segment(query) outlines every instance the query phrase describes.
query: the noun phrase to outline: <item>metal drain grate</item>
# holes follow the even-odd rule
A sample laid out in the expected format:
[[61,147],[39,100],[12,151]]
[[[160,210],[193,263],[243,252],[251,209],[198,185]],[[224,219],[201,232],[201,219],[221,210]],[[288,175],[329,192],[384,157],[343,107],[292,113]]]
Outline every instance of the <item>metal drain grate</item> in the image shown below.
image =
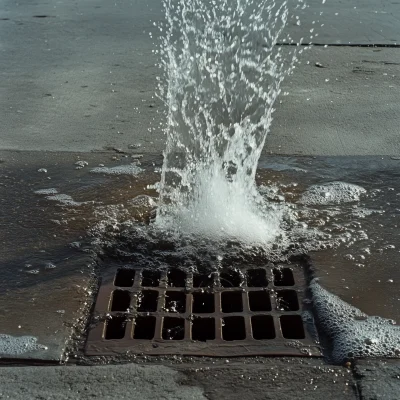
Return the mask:
[[304,269],[300,266],[279,266],[264,268],[230,269],[208,275],[194,274],[175,268],[164,271],[129,268],[125,267],[118,270],[115,275],[108,277],[100,288],[95,308],[95,325],[89,333],[85,351],[86,355],[110,355],[127,352],[160,355],[170,354],[212,356],[293,355],[321,355],[320,351],[305,328],[301,317],[305,287]]

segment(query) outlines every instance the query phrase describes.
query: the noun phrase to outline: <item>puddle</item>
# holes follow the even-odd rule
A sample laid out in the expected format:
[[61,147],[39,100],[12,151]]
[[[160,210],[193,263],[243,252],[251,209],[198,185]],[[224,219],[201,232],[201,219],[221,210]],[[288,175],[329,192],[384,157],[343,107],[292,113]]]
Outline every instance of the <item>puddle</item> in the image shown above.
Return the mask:
[[[113,176],[105,174],[91,174],[89,168],[102,164],[112,167],[131,161],[122,157],[113,161],[113,154],[88,154],[83,157],[89,164],[86,168],[76,169],[76,163],[83,154],[24,152],[3,152],[0,167],[0,197],[1,205],[0,224],[3,228],[1,237],[0,258],[2,277],[0,284],[0,301],[2,305],[0,312],[1,333],[15,337],[35,337],[41,345],[47,347],[13,355],[12,357],[59,360],[63,357],[65,346],[77,326],[82,330],[96,290],[93,286],[94,263],[97,259],[85,241],[87,230],[97,222],[98,208],[124,203],[143,193],[143,189],[153,177],[148,172],[145,182],[130,175]],[[139,217],[143,211],[141,204],[127,205],[130,215]],[[154,159],[148,161],[151,168]]]
[[[397,261],[399,254],[400,232],[399,228],[400,220],[400,174],[398,161],[392,160],[388,157],[344,157],[294,158],[286,157],[288,167],[283,173],[282,168],[275,169],[274,164],[265,159],[260,162],[259,181],[278,188],[274,196],[279,195],[296,204],[299,221],[303,222],[310,228],[315,228],[327,234],[341,238],[341,243],[336,246],[322,245],[320,249],[309,253],[316,269],[316,273],[325,288],[341,297],[342,299],[369,314],[400,320],[400,297],[397,290],[400,277]],[[331,183],[339,180],[351,184],[341,193],[343,202],[322,201],[317,204],[301,204],[305,194],[309,193],[311,188],[332,188]],[[293,168],[307,169],[307,174],[296,172]],[[271,169],[275,172],[268,176]],[[272,197],[270,201],[278,201]]]
[[[194,287],[203,288],[212,287],[215,278],[209,273],[225,266],[233,267],[221,281],[221,287],[238,287],[247,279],[252,287],[257,287],[257,281],[267,279],[247,271],[248,276],[235,269],[235,265],[257,265],[266,261],[267,257],[284,258],[304,252],[310,255],[321,285],[348,303],[367,314],[400,320],[398,285],[400,278],[397,263],[399,254],[400,192],[399,161],[388,158],[373,157],[299,158],[269,156],[261,159],[257,176],[257,183],[263,196],[286,210],[283,221],[289,240],[266,255],[248,245],[245,249],[233,240],[216,249],[206,241],[196,242],[187,239],[177,243],[167,235],[161,237],[147,225],[154,216],[157,193],[152,188],[159,179],[159,172],[154,172],[161,162],[161,157],[144,157],[141,161],[142,172],[137,175],[92,174],[90,170],[101,164],[109,168],[131,163],[129,159],[112,160],[110,154],[89,154],[84,157],[89,166],[76,170],[77,154],[46,154],[44,158],[32,153],[21,157],[15,153],[1,164],[1,183],[7,194],[2,201],[1,225],[6,227],[0,258],[3,276],[0,288],[7,295],[2,297],[3,310],[0,317],[4,333],[15,335],[23,333],[29,324],[32,332],[50,317],[71,318],[70,293],[61,291],[55,297],[53,282],[65,285],[66,279],[76,283],[81,272],[83,288],[89,274],[78,261],[82,255],[100,260],[100,272],[108,267],[114,270],[133,260],[144,269],[141,278],[149,293],[159,281],[152,268],[174,265],[197,272],[194,276]],[[44,315],[40,318],[30,316],[21,332],[14,322],[23,308],[26,316],[33,311]],[[276,270],[273,275],[274,285],[290,286],[290,273]],[[289,293],[282,291],[277,298],[283,309],[297,307]],[[53,310],[44,311],[48,305],[37,306],[33,298],[58,297]],[[177,273],[168,280],[170,289],[181,288],[185,278]],[[182,300],[168,296],[168,310],[182,310]],[[135,279],[120,272],[118,285],[122,289]],[[336,193],[338,179],[348,184],[338,200]],[[154,322],[145,320],[137,335],[147,335],[147,325]],[[307,193],[317,194],[319,201],[303,201]],[[256,293],[251,306],[257,308],[259,303]],[[205,297],[200,304],[207,308],[208,301]],[[82,295],[77,292],[73,297],[76,302]],[[261,329],[261,322],[255,319],[254,324]],[[48,198],[57,195],[70,196],[61,198]],[[47,169],[46,173],[37,172],[42,168]],[[151,297],[143,303],[150,305]],[[57,310],[64,310],[64,314],[57,314]],[[46,344],[40,336],[38,342]]]
[[[268,157],[261,160],[257,178],[259,186],[269,188],[263,195],[273,203],[284,203],[290,207],[298,222],[296,229],[317,230],[321,233],[320,248],[310,254],[324,286],[359,308],[367,307],[367,314],[378,314],[384,317],[399,319],[397,285],[400,275],[395,266],[400,249],[399,231],[400,213],[398,206],[400,195],[398,161],[389,159],[371,158],[308,158]],[[16,271],[27,273],[38,270],[40,275],[44,273],[46,263],[51,262],[57,267],[57,259],[70,257],[72,249],[86,249],[87,243],[84,239],[89,228],[95,236],[91,241],[98,244],[103,240],[111,240],[125,229],[118,223],[134,219],[148,221],[151,217],[149,210],[155,207],[156,191],[146,188],[159,180],[159,175],[154,172],[154,159],[145,160],[141,166],[146,172],[137,176],[124,175],[90,174],[90,167],[107,161],[108,155],[92,155],[88,168],[75,170],[73,157],[53,165],[46,163],[47,176],[36,173],[37,167],[20,169],[14,178],[9,174],[7,186],[9,203],[4,205],[4,223],[10,225],[8,251],[4,251],[3,262],[12,261],[12,281]],[[153,251],[154,260],[167,256],[173,261],[176,244],[166,235],[162,240],[153,236],[153,242],[145,251]],[[144,243],[146,234],[142,232],[142,237],[135,238],[142,246],[136,254],[128,245],[119,248],[110,242],[110,249],[120,257],[134,253],[138,258],[147,256],[139,252],[150,244]],[[190,260],[196,264],[205,255],[206,247],[196,249],[196,260]],[[315,194],[330,193],[329,201],[315,200]],[[298,242],[298,249],[288,249],[293,252],[307,250],[307,243]],[[59,200],[50,196],[57,196],[61,192],[75,203],[69,203],[63,195]],[[183,243],[187,248],[187,255],[193,250],[190,243]],[[311,193],[315,201],[303,201]],[[339,176],[346,185],[334,183]],[[214,253],[214,264],[219,264]],[[375,292],[372,300],[370,290]],[[234,242],[228,246],[236,247]],[[24,179],[29,176],[29,183]],[[130,240],[127,235],[123,240]],[[314,237],[315,244],[319,241]]]
[[[108,162],[109,168],[113,170],[113,164],[121,164],[125,160],[110,161],[110,154],[96,154],[84,156],[90,163],[88,168],[75,169],[76,155],[69,154],[59,155],[47,155],[47,160],[37,159],[34,153],[30,156],[25,156],[23,161],[16,156],[1,165],[1,180],[7,195],[3,197],[1,222],[7,229],[7,233],[3,240],[4,246],[0,258],[5,268],[6,278],[3,282],[8,286],[22,271],[39,269],[42,274],[47,263],[52,261],[56,267],[58,262],[71,256],[75,250],[85,249],[84,238],[88,229],[95,224],[104,209],[109,207],[118,209],[118,205],[123,205],[130,217],[139,217],[150,198],[136,197],[143,194],[145,186],[156,181],[157,175],[148,171],[145,177],[126,175],[111,176],[106,173],[92,174],[89,167]],[[37,172],[40,165],[44,165],[47,171],[45,174]],[[146,195],[155,195],[155,191],[147,190]],[[126,160],[127,168],[130,168],[129,160]],[[152,165],[153,159],[148,163]]]
[[[327,158],[305,158],[269,157],[261,160],[257,178],[259,187],[266,188],[263,195],[272,202],[289,208],[287,226],[289,238],[289,248],[280,247],[266,255],[249,246],[244,250],[233,241],[220,248],[209,251],[209,244],[205,241],[196,244],[189,239],[177,245],[172,237],[157,238],[157,232],[149,231],[146,227],[130,230],[128,224],[118,232],[109,232],[104,237],[112,241],[117,235],[123,246],[109,246],[106,252],[120,262],[134,260],[139,264],[160,267],[173,263],[188,268],[216,268],[233,263],[250,263],[265,262],[266,256],[287,258],[291,254],[306,252],[310,255],[322,284],[348,302],[370,314],[399,320],[400,315],[396,285],[400,275],[396,266],[399,250],[395,245],[400,242],[398,227],[400,220],[400,213],[397,203],[400,195],[398,161],[387,158],[370,157],[350,159],[345,157]],[[312,192],[314,201],[303,201]],[[325,201],[326,195],[318,197],[321,193],[328,193],[329,201]],[[229,277],[225,280],[227,284],[235,277]],[[103,227],[103,233],[110,229]],[[151,261],[145,254],[151,254]],[[219,250],[223,256],[217,256]]]
[[95,173],[107,174],[112,175],[129,175],[136,176],[140,174],[143,170],[136,164],[131,164],[127,165],[121,165],[113,167],[97,167],[90,170],[90,172]]

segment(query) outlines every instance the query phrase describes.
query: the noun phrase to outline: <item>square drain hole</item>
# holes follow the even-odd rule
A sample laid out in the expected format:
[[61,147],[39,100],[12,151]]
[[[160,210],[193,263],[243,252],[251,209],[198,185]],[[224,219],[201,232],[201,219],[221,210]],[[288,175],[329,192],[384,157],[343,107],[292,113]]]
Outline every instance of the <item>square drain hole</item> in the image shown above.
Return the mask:
[[280,317],[281,330],[284,338],[289,339],[305,339],[305,333],[302,319],[300,315],[285,315]]
[[155,332],[156,322],[156,318],[154,317],[146,317],[138,316],[135,320],[134,335],[134,339],[151,340],[154,338]]
[[146,287],[158,287],[160,283],[161,275],[160,271],[146,269],[142,271],[142,277],[141,286]]
[[271,311],[272,308],[271,305],[270,295],[268,291],[252,291],[248,293],[249,299],[249,306],[251,311]]
[[171,312],[184,313],[186,309],[186,295],[184,292],[172,291],[167,291],[166,294],[165,304],[165,308],[167,312]]
[[153,312],[157,311],[158,297],[158,291],[152,290],[144,290],[138,293],[138,311],[141,312]]
[[275,268],[274,270],[273,268],[274,281],[274,285],[277,286],[294,286],[295,282],[294,280],[293,271],[289,268]]
[[251,269],[247,270],[247,286],[250,287],[266,287],[268,286],[268,282],[266,270],[262,268],[259,268],[255,269]]
[[173,287],[178,287],[182,288],[185,287],[186,281],[186,273],[183,271],[179,269],[175,268],[176,269],[170,269],[167,274],[167,278],[168,286]]
[[214,276],[211,274],[207,275],[195,274],[193,276],[193,287],[196,288],[201,288],[205,287],[210,288],[214,287]]
[[292,290],[280,290],[276,292],[276,296],[277,308],[282,311],[298,311],[299,309],[299,305],[296,291]]
[[118,287],[132,287],[134,283],[135,274],[135,270],[133,269],[122,268],[117,271],[117,273],[115,279],[114,285]]
[[203,341],[214,340],[216,336],[215,335],[215,318],[195,318],[192,323],[192,340],[197,341]]
[[243,340],[246,338],[245,321],[243,317],[224,317],[222,325],[222,336],[225,341]]
[[239,287],[242,285],[243,281],[242,276],[240,272],[235,270],[227,270],[229,271],[221,272],[220,275],[220,283],[222,287],[227,288]]
[[226,292],[222,292],[221,295],[221,308],[223,313],[243,312],[242,292],[236,291],[228,291]]
[[121,316],[122,317],[115,316],[106,321],[105,338],[107,340],[120,339],[124,338],[125,334],[126,324],[126,318]]
[[115,290],[113,293],[112,297],[111,306],[111,311],[118,311],[127,312],[130,306],[131,298],[131,296],[130,292],[121,290]]
[[251,317],[252,332],[254,340],[268,340],[275,339],[276,336],[274,324],[273,317],[269,315],[259,315]]
[[[305,273],[302,264],[270,264],[259,267],[251,265],[240,268],[228,268],[208,273],[194,273],[177,266],[161,270],[146,268],[137,268],[133,265],[127,265],[114,271],[106,270],[97,297],[94,314],[85,349],[85,355],[101,356],[121,354],[166,355],[181,355],[215,357],[284,355],[305,357],[304,347],[309,355],[321,356],[320,349],[305,328],[301,316],[308,304],[303,301],[306,288]],[[293,346],[293,340],[299,341],[302,346]]]
[[162,338],[166,340],[183,340],[185,335],[184,326],[184,319],[182,318],[171,318],[165,317],[163,323],[163,325]]
[[193,295],[193,301],[192,312],[197,314],[200,313],[214,313],[215,309],[214,298],[214,294],[210,293],[200,292],[194,292]]

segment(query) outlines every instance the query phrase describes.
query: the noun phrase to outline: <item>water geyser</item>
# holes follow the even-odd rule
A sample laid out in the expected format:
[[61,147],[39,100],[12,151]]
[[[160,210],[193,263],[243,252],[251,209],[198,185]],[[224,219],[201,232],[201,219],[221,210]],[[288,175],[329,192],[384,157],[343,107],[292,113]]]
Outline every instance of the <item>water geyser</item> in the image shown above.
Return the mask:
[[[158,213],[155,224],[159,228],[186,234],[204,235],[210,238],[235,238],[244,242],[268,244],[275,238],[280,229],[280,211],[265,203],[257,191],[255,180],[257,165],[271,124],[274,103],[280,92],[281,83],[286,75],[291,73],[296,57],[296,46],[292,47],[283,52],[283,46],[275,46],[282,35],[289,16],[288,3],[268,0],[164,0],[166,23],[159,27],[162,32],[161,55],[161,65],[164,77],[160,78],[159,93],[166,106],[167,121],[164,129],[167,141],[162,172]],[[298,8],[304,2],[293,0]]]

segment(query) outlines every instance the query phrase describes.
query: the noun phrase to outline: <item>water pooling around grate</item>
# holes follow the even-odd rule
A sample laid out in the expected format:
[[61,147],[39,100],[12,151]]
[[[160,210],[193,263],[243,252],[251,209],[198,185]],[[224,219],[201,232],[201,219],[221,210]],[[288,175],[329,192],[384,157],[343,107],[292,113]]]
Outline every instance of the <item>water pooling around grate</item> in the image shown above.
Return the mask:
[[[214,241],[175,240],[167,235],[157,235],[150,226],[139,222],[149,220],[154,206],[144,194],[156,195],[142,188],[160,179],[152,166],[154,159],[144,160],[141,167],[147,172],[136,177],[91,174],[89,169],[75,170],[75,155],[48,154],[46,159],[37,160],[37,164],[25,164],[36,159],[24,158],[14,171],[9,161],[2,165],[9,177],[7,184],[12,193],[8,202],[4,203],[5,224],[11,227],[3,256],[4,289],[14,289],[1,297],[4,310],[10,310],[1,317],[3,332],[15,335],[28,334],[27,328],[45,335],[50,325],[55,332],[79,298],[69,293],[85,289],[85,276],[79,270],[87,264],[71,263],[71,256],[78,258],[94,250],[99,262],[98,272],[100,277],[115,273],[119,266],[129,264],[139,268],[165,268],[169,265],[178,265],[184,269],[206,266],[215,272],[220,267],[247,265],[265,266],[270,258],[285,265],[293,253],[309,253],[314,262],[315,272],[322,286],[367,314],[399,320],[397,253],[399,214],[397,204],[399,188],[398,161],[385,157],[352,158],[302,157],[293,158],[273,156],[263,157],[259,166],[257,182],[261,195],[288,210],[289,216],[282,227],[290,240],[286,242],[275,241],[277,248],[268,253],[255,247],[241,245],[234,241],[226,241],[222,244]],[[298,202],[310,186],[320,186],[335,180],[339,175],[345,181],[362,187],[367,191],[350,203],[309,205]],[[35,193],[48,188],[57,188],[59,192],[70,195],[81,206],[60,204]],[[102,154],[92,154],[85,157],[90,165],[114,165],[119,162],[106,160],[111,157]],[[26,225],[14,224],[16,200],[20,211],[24,210]],[[47,168],[51,181],[43,174],[33,173],[43,166]],[[87,241],[82,238],[88,225],[92,227]],[[50,260],[57,267],[50,270],[44,267]],[[36,226],[34,237],[25,227]],[[14,292],[23,297],[24,301],[17,301]],[[55,289],[57,282],[63,282],[59,290]],[[30,176],[30,184],[26,184],[25,176]],[[365,337],[373,344],[376,338]],[[48,345],[52,342],[42,340],[41,344]],[[13,321],[21,322],[21,330]],[[30,270],[38,270],[38,274],[31,274]],[[57,310],[66,310],[65,314],[59,314]]]
[[[197,285],[204,280],[206,286],[211,285],[209,272],[219,273],[222,287],[226,286],[224,272],[228,268],[264,268],[270,260],[276,265],[285,265],[296,254],[310,254],[313,260],[318,260],[315,266],[321,284],[370,315],[376,314],[395,319],[397,294],[392,282],[396,279],[395,248],[390,244],[395,242],[396,231],[391,228],[397,224],[399,214],[393,206],[399,191],[397,175],[393,168],[394,161],[368,159],[355,161],[345,158],[337,160],[324,158],[317,160],[307,158],[291,160],[286,158],[271,157],[263,159],[258,172],[259,189],[265,198],[279,206],[286,214],[282,228],[286,233],[281,239],[277,238],[272,249],[247,245],[234,240],[214,241],[202,237],[167,234],[162,235],[154,226],[128,220],[109,229],[93,230],[93,242],[103,260],[101,264],[113,276],[118,266],[126,265],[138,269],[164,270],[178,265],[183,271],[194,273],[193,282]],[[324,192],[335,193],[337,184],[329,184],[335,176],[342,176],[353,185],[339,184],[349,190],[327,202]],[[284,286],[281,297],[283,309],[287,303],[297,308],[296,300],[291,297]],[[248,285],[265,283],[262,272],[246,278]],[[305,203],[304,198],[311,192],[315,198],[315,187],[320,192],[315,204]],[[364,329],[364,343],[375,342],[374,338]],[[233,282],[234,287],[239,287],[241,280],[229,277],[226,281]],[[233,307],[238,299],[233,294],[228,304]],[[351,327],[351,318],[349,314],[341,319],[342,323],[347,319]],[[206,295],[203,300],[205,305],[209,304]],[[370,288],[374,288],[374,296],[371,296]],[[374,279],[378,278],[380,283],[376,284]],[[384,179],[384,186],[378,178]],[[399,329],[394,325],[394,333]],[[355,199],[350,193],[357,194]],[[300,310],[304,306],[299,302]],[[352,191],[355,186],[357,192]]]
[[294,355],[299,356],[321,355],[312,321],[303,322],[302,314],[306,307],[304,302],[306,277],[302,265],[251,267],[239,269],[226,268],[218,272],[198,273],[176,268],[162,270],[146,269],[135,269],[133,265],[118,269],[116,273],[105,278],[99,292],[94,312],[93,327],[89,333],[85,353],[89,355],[145,354],[152,355],[178,354],[182,355],[215,356]]
[[[164,127],[167,142],[160,182],[156,187],[159,192],[159,201],[155,220],[149,225],[134,224],[120,235],[121,245],[106,245],[106,255],[114,251],[117,258],[129,260],[138,269],[166,270],[178,274],[170,266],[179,266],[187,272],[212,273],[219,274],[219,286],[215,286],[215,308],[203,322],[211,333],[213,323],[217,341],[250,340],[250,326],[255,332],[263,323],[262,315],[254,315],[254,319],[246,319],[239,313],[268,311],[262,308],[270,306],[272,293],[250,290],[244,301],[239,290],[243,282],[229,282],[236,290],[227,289],[218,294],[218,287],[225,287],[225,267],[245,269],[253,257],[258,266],[281,256],[281,247],[275,244],[276,240],[287,246],[286,230],[282,230],[283,210],[280,206],[264,201],[257,189],[255,180],[258,161],[272,120],[273,107],[284,78],[292,72],[298,49],[294,46],[287,49],[285,55],[280,46],[275,46],[278,40],[292,40],[282,32],[289,19],[294,17],[286,1],[281,4],[265,0],[240,2],[234,1],[164,0],[166,23],[158,26],[163,35],[160,51],[164,80],[160,79],[160,95],[166,104],[166,123]],[[199,331],[197,319],[190,334],[184,318],[160,316],[144,321],[144,315],[140,315],[140,325],[155,326],[155,338],[167,340],[167,332],[175,332],[180,339],[194,339],[190,335]],[[301,305],[295,291],[282,288],[276,296],[273,310],[299,312]],[[180,290],[172,288],[157,298],[165,298],[164,305],[184,316],[191,304],[189,297],[183,300]],[[146,289],[137,294],[137,312],[161,312],[156,297],[157,291]],[[284,335],[292,325],[301,326],[301,318],[300,314],[280,316],[273,324],[268,317],[264,325]],[[115,316],[106,326],[104,340],[112,340],[109,332],[115,332],[119,339],[127,334],[120,317]],[[130,307],[128,294],[115,289],[110,311],[115,313],[120,305]],[[203,293],[192,292],[194,312],[204,303],[211,307],[212,300]],[[302,0],[291,2],[295,11],[305,6]],[[212,317],[212,313],[234,313],[229,317]],[[178,286],[187,286],[182,276]],[[304,338],[300,328],[297,336]]]

